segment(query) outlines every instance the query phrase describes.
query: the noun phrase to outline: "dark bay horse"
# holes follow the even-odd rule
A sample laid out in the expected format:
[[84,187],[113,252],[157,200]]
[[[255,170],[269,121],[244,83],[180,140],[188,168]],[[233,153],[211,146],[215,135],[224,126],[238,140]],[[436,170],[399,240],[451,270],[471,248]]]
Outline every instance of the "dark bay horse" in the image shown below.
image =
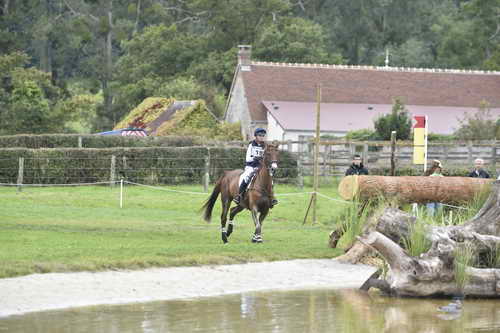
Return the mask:
[[[244,209],[250,209],[255,226],[255,231],[251,241],[254,243],[262,243],[262,237],[261,233],[263,221],[268,214],[273,196],[272,178],[274,169],[277,167],[278,149],[278,144],[266,144],[263,157],[261,164],[252,180],[244,197],[238,205],[230,209],[233,198],[239,193],[239,178],[244,170],[236,170],[226,171],[217,181],[211,195],[201,209],[203,212],[204,221],[211,222],[212,211],[220,193],[221,195],[222,208],[221,221],[221,231],[222,241],[226,243],[233,230],[233,221],[235,216]],[[228,227],[226,229],[227,215],[230,210]]]

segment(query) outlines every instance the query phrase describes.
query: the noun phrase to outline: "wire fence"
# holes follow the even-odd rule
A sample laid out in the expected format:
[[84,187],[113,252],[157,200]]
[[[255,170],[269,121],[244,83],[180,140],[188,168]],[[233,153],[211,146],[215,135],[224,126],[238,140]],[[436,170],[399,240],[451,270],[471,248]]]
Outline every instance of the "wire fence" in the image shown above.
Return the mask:
[[[112,182],[122,179],[132,182],[151,185],[203,184],[206,191],[210,183],[214,182],[226,171],[233,170],[244,162],[236,163],[234,158],[218,157],[206,158],[192,157],[186,158],[178,157],[132,158],[125,157],[119,158],[112,156],[107,158],[91,158],[87,157],[77,158],[70,157],[32,158],[21,157],[17,158],[6,158],[0,159],[0,183],[21,185],[26,184],[78,184]],[[296,160],[290,158],[280,160],[278,169],[273,180],[278,184],[296,184],[302,188],[305,177],[309,176],[300,167]],[[325,173],[325,178],[334,176]]]

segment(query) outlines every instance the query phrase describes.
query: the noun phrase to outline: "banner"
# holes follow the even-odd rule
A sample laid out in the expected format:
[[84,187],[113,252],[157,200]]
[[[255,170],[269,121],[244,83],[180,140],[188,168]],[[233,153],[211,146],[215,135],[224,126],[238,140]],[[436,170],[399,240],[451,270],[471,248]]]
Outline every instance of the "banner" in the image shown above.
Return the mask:
[[414,116],[415,122],[414,127],[414,141],[413,164],[421,164],[426,165],[427,153],[427,116]]

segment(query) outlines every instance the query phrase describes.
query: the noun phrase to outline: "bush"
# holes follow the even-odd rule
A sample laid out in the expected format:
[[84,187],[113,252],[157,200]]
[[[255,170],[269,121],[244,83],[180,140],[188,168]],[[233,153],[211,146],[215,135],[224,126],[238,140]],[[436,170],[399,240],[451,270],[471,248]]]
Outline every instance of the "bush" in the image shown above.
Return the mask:
[[379,117],[375,120],[374,125],[376,132],[377,137],[382,140],[391,140],[391,131],[396,131],[396,140],[406,140],[410,138],[411,128],[411,119],[408,112],[405,107],[404,103],[400,99],[396,98],[394,101],[391,114],[387,114]]
[[82,137],[82,147],[87,148],[102,148],[125,147],[159,147],[174,146],[178,147],[202,145],[204,139],[197,137],[189,136],[140,137],[124,136],[79,135],[74,134],[49,134],[45,135],[24,135],[0,136],[0,147],[7,148],[29,148],[33,149],[46,148],[78,148],[78,138]]

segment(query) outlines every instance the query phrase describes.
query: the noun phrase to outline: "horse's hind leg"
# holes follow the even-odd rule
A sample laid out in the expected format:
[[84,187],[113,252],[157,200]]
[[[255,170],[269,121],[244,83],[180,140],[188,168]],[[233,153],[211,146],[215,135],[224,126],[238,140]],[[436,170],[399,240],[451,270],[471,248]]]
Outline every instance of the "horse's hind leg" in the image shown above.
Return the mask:
[[222,240],[224,244],[228,242],[228,238],[227,240],[228,234],[226,228],[227,216],[229,209],[230,205],[230,201],[228,200],[223,200],[222,203],[221,223],[221,234]]
[[229,237],[233,231],[233,227],[234,223],[233,220],[236,215],[244,209],[242,206],[238,205],[230,209],[229,220],[226,233],[227,237]]

